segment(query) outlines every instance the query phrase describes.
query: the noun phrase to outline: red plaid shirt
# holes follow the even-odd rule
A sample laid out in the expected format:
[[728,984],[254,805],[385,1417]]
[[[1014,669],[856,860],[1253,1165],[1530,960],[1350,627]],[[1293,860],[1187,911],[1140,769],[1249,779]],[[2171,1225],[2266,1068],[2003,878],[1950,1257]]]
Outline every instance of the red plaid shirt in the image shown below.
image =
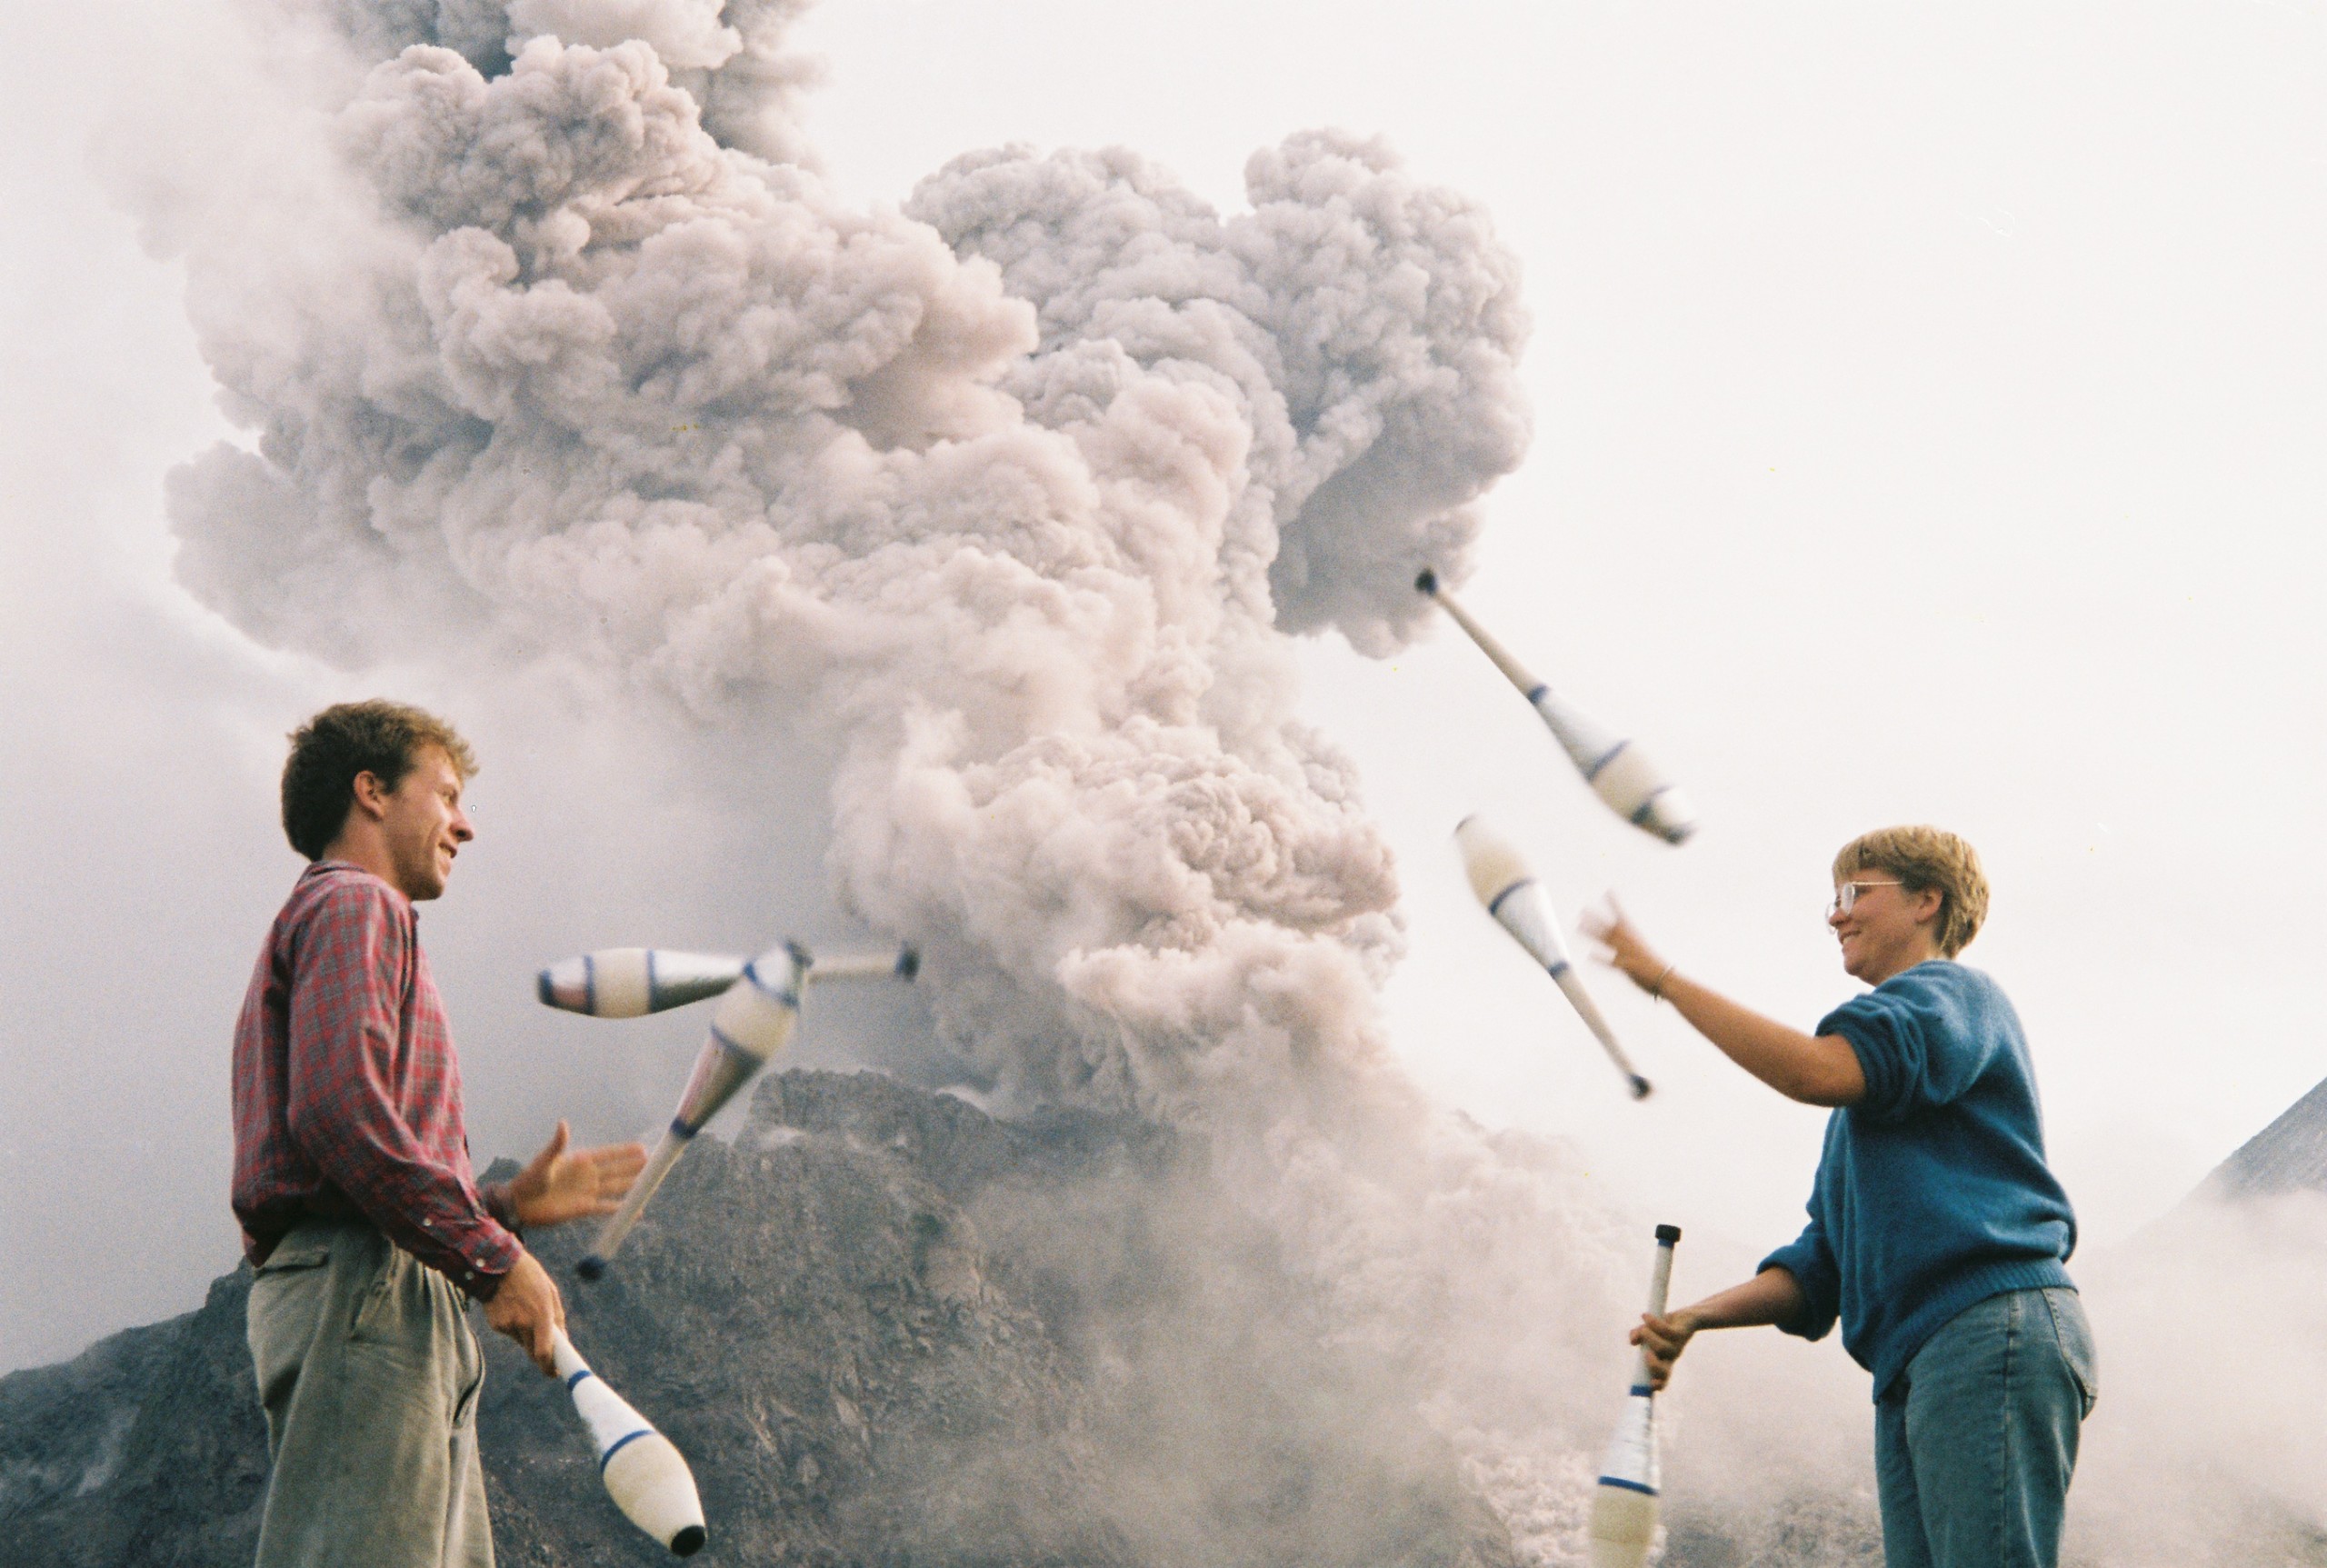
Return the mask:
[[345,862],[311,864],[279,914],[255,967],[235,1029],[233,1094],[236,1147],[232,1198],[251,1261],[261,1263],[287,1231],[305,1217],[361,1218],[477,1298],[489,1299],[521,1253],[504,1191],[479,1192],[467,1152],[457,1058],[443,1005],[417,940],[416,914],[409,901],[379,878]]

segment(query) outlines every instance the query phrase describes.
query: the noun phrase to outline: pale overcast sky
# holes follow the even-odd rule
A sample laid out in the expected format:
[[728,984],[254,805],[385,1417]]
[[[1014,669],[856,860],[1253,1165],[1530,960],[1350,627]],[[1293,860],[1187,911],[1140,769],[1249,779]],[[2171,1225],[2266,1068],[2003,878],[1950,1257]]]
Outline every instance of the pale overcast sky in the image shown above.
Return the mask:
[[[1681,967],[1804,1026],[1852,992],[1821,923],[1831,853],[1863,827],[1931,819],[1972,838],[1997,884],[1990,929],[1967,954],[2017,1000],[2036,1049],[2055,1160],[2097,1247],[2125,1238],[2327,1072],[2308,1001],[2320,881],[2322,399],[2327,393],[2326,24],[2317,5],[1835,6],[1298,3],[1099,5],[1087,0],[826,0],[800,34],[831,67],[808,122],[838,186],[892,205],[954,154],[1001,143],[1136,148],[1231,208],[1247,155],[1315,125],[1383,135],[1422,176],[1481,199],[1525,268],[1533,454],[1492,494],[1471,606],[1543,675],[1650,746],[1697,796],[1703,831],[1676,852],[1623,828],[1591,799],[1527,710],[1451,628],[1386,664],[1321,641],[1306,654],[1310,714],[1356,757],[1402,865],[1411,953],[1388,992],[1398,1046],[1418,1078],[1483,1122],[1575,1139],[1613,1192],[1750,1246],[1790,1238],[1815,1163],[1821,1115],[1778,1101],[1603,971],[1594,983],[1660,1094],[1635,1107],[1564,1004],[1471,905],[1448,835],[1480,809],[1526,846],[1566,914],[1612,886]],[[162,476],[224,433],[170,268],[146,258],[89,173],[88,141],[144,73],[194,68],[219,0],[138,1],[72,14],[15,4],[2,22],[20,71],[5,105],[0,669],[0,1369],[66,1354],[100,1333],[187,1308],[233,1259],[225,1078],[230,1022],[259,937],[297,865],[273,824],[281,734],[321,702],[386,688],[429,700],[419,676],[342,674],[255,649],[171,584]],[[758,941],[737,912],[765,894],[788,846],[735,824],[657,808],[652,766],[633,766],[622,798],[559,804],[509,759],[528,737],[497,720],[476,794],[486,835],[424,927],[464,1044],[478,1156],[528,1149],[560,1108],[606,1137],[654,1121],[691,1056],[697,1022],[574,1043],[531,1008],[530,969],[598,926],[527,893],[550,883],[621,908],[632,940]],[[646,847],[593,862],[575,839],[619,821]],[[898,1004],[854,1021],[860,1037],[915,1018]]]

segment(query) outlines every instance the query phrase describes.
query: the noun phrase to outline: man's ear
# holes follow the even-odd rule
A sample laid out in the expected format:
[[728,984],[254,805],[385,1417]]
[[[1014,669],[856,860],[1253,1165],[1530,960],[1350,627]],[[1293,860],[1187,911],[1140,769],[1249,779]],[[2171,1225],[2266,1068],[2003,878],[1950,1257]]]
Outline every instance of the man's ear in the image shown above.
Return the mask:
[[1945,910],[1945,894],[1936,887],[1923,889],[1917,896],[1917,924],[1935,924]]
[[389,793],[375,773],[366,770],[358,773],[352,782],[353,809],[363,811],[368,816],[375,820],[385,818]]

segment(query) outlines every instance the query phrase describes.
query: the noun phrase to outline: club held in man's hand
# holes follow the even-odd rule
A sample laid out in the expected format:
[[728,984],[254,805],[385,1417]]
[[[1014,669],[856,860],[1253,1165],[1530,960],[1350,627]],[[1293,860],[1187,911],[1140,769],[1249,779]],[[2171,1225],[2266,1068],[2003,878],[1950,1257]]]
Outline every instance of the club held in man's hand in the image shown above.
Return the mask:
[[706,1543],[704,1512],[691,1471],[674,1445],[603,1381],[577,1353],[563,1328],[553,1330],[554,1364],[589,1433],[605,1488],[619,1509],[634,1524],[677,1556],[690,1556]]

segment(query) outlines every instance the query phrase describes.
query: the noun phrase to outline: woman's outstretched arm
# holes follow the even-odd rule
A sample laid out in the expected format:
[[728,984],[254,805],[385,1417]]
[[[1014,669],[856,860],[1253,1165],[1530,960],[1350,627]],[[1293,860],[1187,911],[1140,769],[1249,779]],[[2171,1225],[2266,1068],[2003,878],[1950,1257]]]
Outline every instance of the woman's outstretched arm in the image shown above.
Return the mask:
[[1630,1343],[1642,1347],[1647,1358],[1652,1388],[1662,1393],[1669,1381],[1674,1364],[1690,1339],[1701,1329],[1775,1325],[1793,1322],[1806,1305],[1806,1298],[1793,1274],[1783,1267],[1770,1267],[1749,1281],[1662,1316],[1643,1313],[1641,1323],[1631,1332]]
[[1678,973],[1647,944],[1612,896],[1606,916],[1585,916],[1583,933],[1601,944],[1600,961],[1621,971],[1645,991],[1672,1004],[1687,1022],[1744,1070],[1790,1098],[1816,1106],[1837,1107],[1856,1104],[1866,1095],[1866,1083],[1856,1053],[1841,1035],[1813,1036],[1763,1015]]

